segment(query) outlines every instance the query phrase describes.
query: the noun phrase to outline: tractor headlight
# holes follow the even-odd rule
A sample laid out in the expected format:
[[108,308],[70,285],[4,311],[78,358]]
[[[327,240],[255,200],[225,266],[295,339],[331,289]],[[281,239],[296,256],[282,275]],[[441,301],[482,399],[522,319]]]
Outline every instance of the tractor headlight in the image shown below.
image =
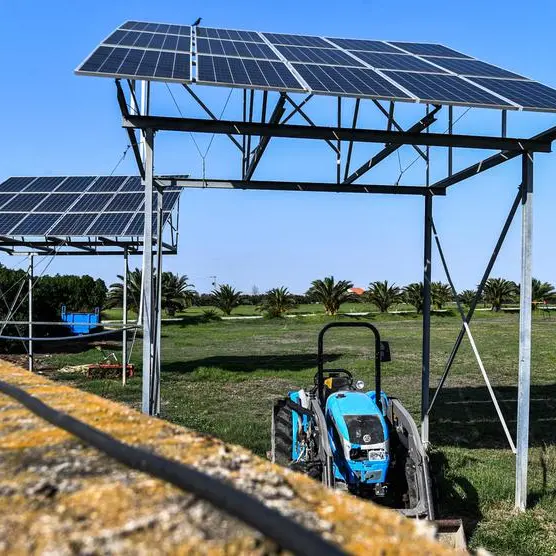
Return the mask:
[[364,381],[360,380],[357,380],[355,384],[355,388],[358,390],[363,390],[365,386],[365,385]]

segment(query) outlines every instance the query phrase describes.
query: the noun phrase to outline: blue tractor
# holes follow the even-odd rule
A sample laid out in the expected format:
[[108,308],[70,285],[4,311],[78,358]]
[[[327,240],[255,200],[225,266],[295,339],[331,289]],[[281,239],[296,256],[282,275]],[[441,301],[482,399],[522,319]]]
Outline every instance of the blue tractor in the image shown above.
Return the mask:
[[[408,516],[433,520],[434,514],[427,456],[414,421],[398,399],[386,395],[381,389],[381,363],[390,360],[389,343],[381,341],[377,328],[368,322],[335,322],[326,325],[318,335],[318,366],[312,389],[289,392],[286,398],[278,401],[273,408],[271,440],[272,444],[271,457],[274,462],[309,475],[330,487],[342,489],[396,509]],[[325,368],[324,338],[328,329],[362,327],[371,331],[374,337],[374,389],[366,392],[364,382],[355,378],[348,369]]]

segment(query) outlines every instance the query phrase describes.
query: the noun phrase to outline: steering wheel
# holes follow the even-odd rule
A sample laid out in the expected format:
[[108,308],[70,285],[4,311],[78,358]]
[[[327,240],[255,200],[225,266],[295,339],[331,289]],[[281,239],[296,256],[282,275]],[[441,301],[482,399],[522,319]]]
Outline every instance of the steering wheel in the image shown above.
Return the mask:
[[[325,381],[327,377],[329,379],[333,372],[337,375],[344,375],[349,379],[350,385],[353,383],[353,376],[351,372],[345,369],[325,369],[324,371],[330,374],[329,375],[329,376],[324,378]],[[318,386],[318,374],[317,372],[314,376],[314,384]]]

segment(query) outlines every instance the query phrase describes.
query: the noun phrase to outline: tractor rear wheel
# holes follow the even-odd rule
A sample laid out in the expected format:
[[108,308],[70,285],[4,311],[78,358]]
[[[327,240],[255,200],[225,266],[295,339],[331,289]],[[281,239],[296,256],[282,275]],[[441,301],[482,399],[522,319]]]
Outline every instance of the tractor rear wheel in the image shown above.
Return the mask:
[[273,462],[283,466],[289,466],[292,461],[293,431],[292,416],[292,410],[286,406],[286,398],[278,401],[274,404],[272,416],[271,439],[272,450],[271,453]]

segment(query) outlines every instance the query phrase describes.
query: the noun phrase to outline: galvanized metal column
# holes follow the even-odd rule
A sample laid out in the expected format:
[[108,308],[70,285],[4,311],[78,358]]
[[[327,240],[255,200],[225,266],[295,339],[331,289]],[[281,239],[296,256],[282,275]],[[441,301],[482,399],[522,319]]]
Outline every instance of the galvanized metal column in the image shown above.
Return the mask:
[[515,506],[517,510],[525,510],[527,502],[527,482],[529,435],[530,389],[531,353],[532,301],[532,264],[533,184],[533,153],[524,153],[522,158],[522,231],[521,267],[519,338],[519,364],[517,414],[517,444]]
[[153,283],[153,187],[153,167],[154,133],[153,129],[146,129],[145,134],[145,172],[144,187],[145,191],[143,257],[143,293],[142,297],[143,315],[143,338],[142,379],[142,413],[152,414],[153,409],[152,405],[153,353],[154,332],[153,327],[153,310],[154,306]]
[[127,371],[128,345],[127,346],[128,337],[127,333],[128,315],[128,305],[127,301],[128,287],[128,251],[126,247],[124,250],[124,263],[123,286],[123,321],[122,344],[122,385],[126,385]]
[[433,198],[432,194],[426,194],[425,199],[424,238],[424,252],[423,263],[424,267],[423,278],[423,304],[422,343],[422,366],[421,389],[421,430],[422,442],[425,444],[429,442],[429,417],[428,413],[429,403],[430,361],[430,326],[431,304],[431,257],[432,235],[432,202]]
[[28,368],[31,373],[34,369],[34,364],[33,341],[31,338],[33,337],[33,290],[34,258],[33,254],[29,254],[28,281],[28,334],[29,338],[28,345]]
[[154,401],[154,415],[160,415],[160,402],[161,394],[160,390],[161,376],[161,330],[162,308],[162,242],[163,220],[163,192],[161,186],[157,190],[157,245],[156,268],[156,285],[155,315],[156,337],[155,342],[156,348],[154,354],[155,389],[153,393]]

